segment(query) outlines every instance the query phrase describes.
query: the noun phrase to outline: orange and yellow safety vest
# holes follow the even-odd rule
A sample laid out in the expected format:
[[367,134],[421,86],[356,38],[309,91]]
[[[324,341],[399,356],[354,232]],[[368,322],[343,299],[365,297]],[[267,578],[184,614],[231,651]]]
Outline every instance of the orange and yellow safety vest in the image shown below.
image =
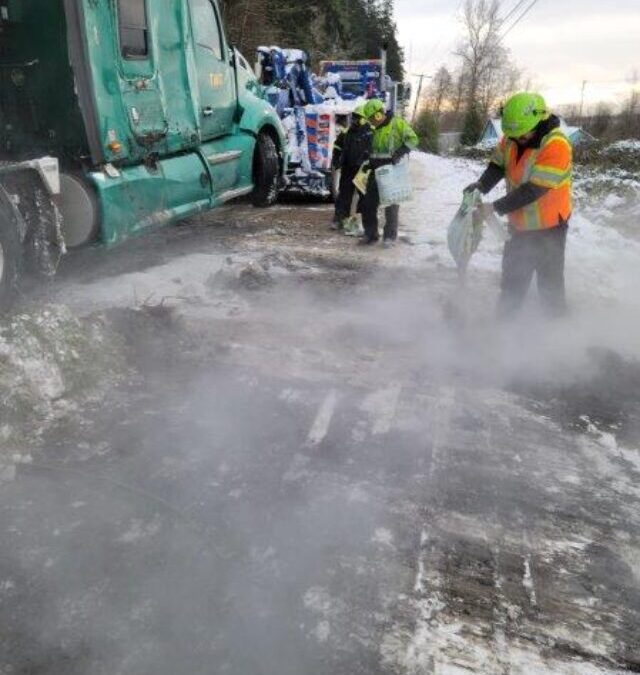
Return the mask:
[[538,200],[522,208],[508,214],[509,223],[518,231],[550,229],[569,219],[572,209],[572,147],[569,140],[560,129],[555,129],[542,139],[540,148],[528,148],[518,157],[518,144],[513,140],[503,136],[490,161],[504,169],[508,193],[528,182],[538,186],[549,188]]

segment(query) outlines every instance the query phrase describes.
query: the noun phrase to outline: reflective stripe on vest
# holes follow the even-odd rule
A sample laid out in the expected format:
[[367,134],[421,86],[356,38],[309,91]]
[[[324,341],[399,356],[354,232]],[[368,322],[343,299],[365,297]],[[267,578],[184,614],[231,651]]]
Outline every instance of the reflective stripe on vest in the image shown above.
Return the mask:
[[397,117],[393,117],[389,123],[373,131],[371,159],[389,159],[393,157],[394,153],[405,145],[411,149],[417,148],[418,142],[417,136],[408,123]]
[[[509,214],[508,217],[511,224],[516,230],[534,230],[554,228],[561,222],[569,219],[572,207],[571,200],[572,171],[571,162],[571,144],[561,130],[555,129],[542,140],[540,148],[526,149],[518,162],[518,147],[516,141],[508,140],[501,143],[494,154],[492,161],[504,167],[508,193],[529,182],[542,187],[549,188],[547,192],[537,201]],[[562,167],[536,163],[542,151],[553,143],[564,143],[569,152],[568,165]]]

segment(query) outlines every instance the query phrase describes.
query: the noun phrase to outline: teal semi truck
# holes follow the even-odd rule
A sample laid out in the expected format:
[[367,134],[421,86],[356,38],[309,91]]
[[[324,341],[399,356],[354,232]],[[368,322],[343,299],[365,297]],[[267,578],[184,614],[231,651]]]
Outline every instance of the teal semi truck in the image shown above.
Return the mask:
[[276,113],[266,101],[247,61],[226,41],[217,0],[0,0],[0,306],[8,305],[24,268],[52,275],[62,251],[96,242],[112,245],[148,227],[166,224],[213,207],[247,194],[258,207],[274,203],[286,169],[285,135]]

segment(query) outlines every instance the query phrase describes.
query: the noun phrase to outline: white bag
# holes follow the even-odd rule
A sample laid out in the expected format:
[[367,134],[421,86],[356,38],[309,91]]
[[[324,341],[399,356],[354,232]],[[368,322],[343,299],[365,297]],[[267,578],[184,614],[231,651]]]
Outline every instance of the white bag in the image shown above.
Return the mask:
[[409,163],[407,159],[396,164],[389,164],[376,169],[375,173],[380,199],[380,206],[385,207],[411,201],[413,194],[409,172]]
[[482,221],[474,217],[474,212],[478,206],[482,204],[482,197],[480,191],[476,191],[464,193],[462,203],[454,218],[448,228],[447,238],[449,249],[461,275],[465,274],[470,258],[477,249],[482,237]]

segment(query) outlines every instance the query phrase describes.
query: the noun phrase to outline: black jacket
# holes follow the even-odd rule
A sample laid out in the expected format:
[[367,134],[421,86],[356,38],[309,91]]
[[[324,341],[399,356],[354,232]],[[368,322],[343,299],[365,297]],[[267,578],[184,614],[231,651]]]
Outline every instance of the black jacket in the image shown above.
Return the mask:
[[370,156],[373,134],[372,130],[369,124],[362,124],[355,122],[350,127],[345,136],[342,148],[342,152],[340,162],[340,167],[348,169],[355,169],[360,167]]
[[348,130],[344,128],[337,136],[333,147],[332,162],[331,164],[333,169],[340,168],[343,150],[346,137]]
[[[522,208],[538,200],[547,192],[548,188],[543,187],[527,182],[522,185],[503,198],[493,203],[495,211],[502,216]],[[548,119],[541,122],[536,126],[534,136],[524,145],[518,146],[518,161],[527,149],[534,148],[540,148],[543,139],[552,131],[560,126],[560,119],[552,114]],[[479,181],[480,191],[485,194],[492,190],[505,176],[505,170],[491,161]]]

